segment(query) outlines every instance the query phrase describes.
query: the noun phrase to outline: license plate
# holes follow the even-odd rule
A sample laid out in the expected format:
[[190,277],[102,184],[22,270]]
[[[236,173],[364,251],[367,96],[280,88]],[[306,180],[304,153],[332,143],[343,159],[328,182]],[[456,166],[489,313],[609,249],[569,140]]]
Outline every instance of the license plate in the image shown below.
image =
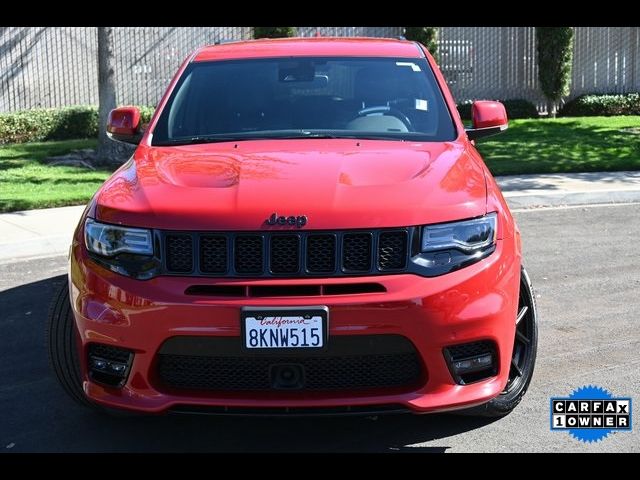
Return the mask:
[[253,350],[310,349],[321,349],[326,346],[327,336],[328,307],[280,308],[268,309],[262,308],[247,307],[242,309],[241,319],[243,340],[245,348]]

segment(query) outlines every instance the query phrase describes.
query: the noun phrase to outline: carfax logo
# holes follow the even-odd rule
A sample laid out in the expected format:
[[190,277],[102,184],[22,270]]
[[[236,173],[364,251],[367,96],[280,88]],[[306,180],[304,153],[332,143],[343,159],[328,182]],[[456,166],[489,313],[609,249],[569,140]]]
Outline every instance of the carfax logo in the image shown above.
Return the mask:
[[610,392],[597,386],[584,386],[572,392],[567,398],[551,398],[551,410],[550,414],[551,430],[557,430],[568,431],[573,437],[584,442],[596,442],[604,438],[613,431],[632,431],[632,398],[614,398]]

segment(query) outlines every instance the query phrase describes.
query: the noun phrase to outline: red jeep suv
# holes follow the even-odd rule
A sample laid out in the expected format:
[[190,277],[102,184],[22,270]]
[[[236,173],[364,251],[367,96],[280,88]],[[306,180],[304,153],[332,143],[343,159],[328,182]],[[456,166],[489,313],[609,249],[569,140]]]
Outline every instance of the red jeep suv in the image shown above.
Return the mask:
[[103,410],[125,410],[153,413],[169,412],[291,414],[467,411],[483,415],[505,415],[518,404],[530,383],[536,355],[537,319],[530,283],[521,265],[521,236],[497,185],[474,146],[474,139],[507,129],[506,109],[498,102],[480,101],[472,105],[473,125],[465,130],[445,81],[429,52],[419,43],[393,39],[315,38],[245,41],[197,49],[181,66],[148,125],[142,126],[138,109],[124,106],[112,111],[106,128],[113,139],[138,145],[132,157],[94,194],[75,232],[70,251],[69,282],[52,304],[49,329],[50,356],[55,373],[66,391],[80,403]]

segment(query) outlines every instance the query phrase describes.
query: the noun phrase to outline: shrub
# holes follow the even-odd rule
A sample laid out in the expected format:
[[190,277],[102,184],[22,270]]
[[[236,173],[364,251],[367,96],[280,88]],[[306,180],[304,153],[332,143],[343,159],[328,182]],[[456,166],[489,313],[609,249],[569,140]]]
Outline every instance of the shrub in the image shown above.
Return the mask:
[[[72,106],[70,107],[26,110],[8,113],[0,113],[0,144],[13,143],[21,143],[39,141],[98,137],[98,110],[96,106]],[[143,123],[148,123],[155,107],[142,106],[140,108]]]
[[47,109],[27,110],[0,114],[0,143],[19,143],[55,139],[83,138],[97,135],[97,108],[82,106],[77,106],[58,109]]
[[138,106],[139,109],[141,114],[141,123],[144,124],[149,122],[155,110],[155,107],[149,106]]
[[603,116],[626,115],[640,115],[640,93],[630,93],[622,95],[598,95],[594,94],[590,95],[582,95],[566,103],[560,111],[558,115],[565,116]]
[[571,81],[571,76],[573,52],[573,37],[574,33],[572,27],[536,27],[536,33],[538,64],[538,77],[541,89],[548,101],[548,111],[550,116],[554,116],[557,103],[562,97],[568,95]]
[[[510,99],[501,101],[505,107],[509,119],[536,118],[538,117],[538,112],[536,106],[530,101],[523,99]],[[458,111],[463,120],[471,120],[471,100],[457,105]]]
[[471,108],[472,102],[470,101],[466,101],[456,105],[459,114],[462,120],[471,120]]
[[265,38],[278,38],[293,37],[296,35],[296,31],[295,27],[254,27],[254,39]]
[[432,55],[436,59],[437,47],[438,27],[405,27],[404,36],[408,40],[416,41],[424,45]]

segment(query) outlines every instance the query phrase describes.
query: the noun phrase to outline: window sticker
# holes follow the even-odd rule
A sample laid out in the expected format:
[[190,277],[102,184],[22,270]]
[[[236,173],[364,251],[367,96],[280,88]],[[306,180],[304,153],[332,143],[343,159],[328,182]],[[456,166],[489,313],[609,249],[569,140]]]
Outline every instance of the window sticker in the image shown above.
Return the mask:
[[397,64],[395,65],[403,67],[409,67],[415,72],[421,72],[421,70],[420,66],[412,62],[401,62],[399,61],[395,63]]
[[428,111],[428,101],[424,99],[415,99],[415,109],[418,110],[424,111]]

